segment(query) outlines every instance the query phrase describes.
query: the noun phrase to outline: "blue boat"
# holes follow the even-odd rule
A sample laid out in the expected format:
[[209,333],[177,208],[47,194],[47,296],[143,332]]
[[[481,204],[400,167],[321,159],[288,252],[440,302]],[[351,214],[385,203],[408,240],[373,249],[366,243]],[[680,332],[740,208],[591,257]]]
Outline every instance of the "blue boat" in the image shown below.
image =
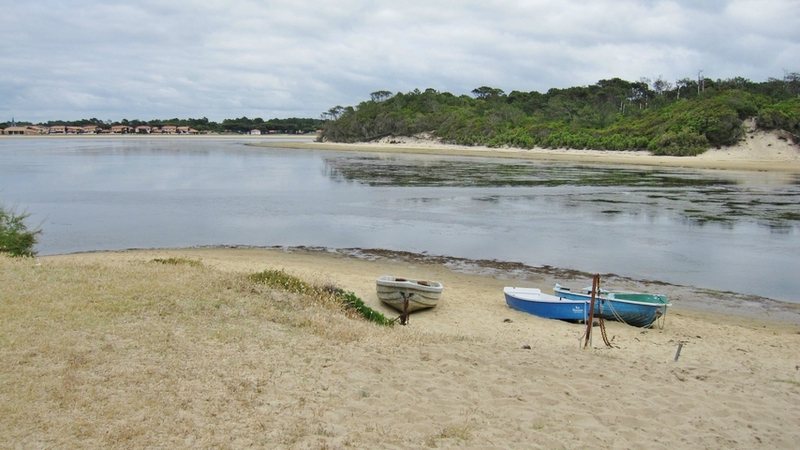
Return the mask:
[[[613,292],[601,289],[595,300],[594,317],[618,321],[634,326],[648,328],[658,319],[666,315],[667,307],[671,306],[665,295],[629,292]],[[583,301],[589,302],[591,298],[591,288],[573,291],[556,283],[554,290],[555,295],[566,300]]]
[[574,321],[585,321],[589,308],[589,302],[585,300],[573,300],[561,298],[553,295],[542,293],[540,289],[533,288],[511,287],[504,287],[504,293],[507,305],[514,309],[544,318]]

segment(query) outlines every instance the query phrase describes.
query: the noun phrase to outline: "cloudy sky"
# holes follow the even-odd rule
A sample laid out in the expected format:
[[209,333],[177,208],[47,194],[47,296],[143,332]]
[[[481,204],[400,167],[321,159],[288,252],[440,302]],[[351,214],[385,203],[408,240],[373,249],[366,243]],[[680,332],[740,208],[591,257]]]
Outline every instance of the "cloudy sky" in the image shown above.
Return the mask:
[[796,0],[584,0],[461,0],[324,0],[170,0],[28,0],[22,1],[0,0],[0,123],[13,118],[34,122],[62,119],[98,118],[104,120],[206,117],[214,121],[245,116],[252,118],[316,117],[333,106],[358,104],[376,90],[403,91],[431,88],[460,95],[485,85],[510,91],[536,91],[593,84],[601,79],[617,77],[632,81],[661,76],[669,81],[702,75],[714,79],[741,76],[756,81],[783,77],[784,71],[800,72],[800,1]]

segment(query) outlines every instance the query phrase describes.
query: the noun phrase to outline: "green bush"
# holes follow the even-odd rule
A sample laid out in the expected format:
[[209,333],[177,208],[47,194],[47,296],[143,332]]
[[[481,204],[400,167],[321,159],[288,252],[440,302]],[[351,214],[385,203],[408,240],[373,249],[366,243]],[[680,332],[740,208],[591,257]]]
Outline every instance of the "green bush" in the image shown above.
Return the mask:
[[709,143],[705,135],[699,134],[687,129],[676,132],[667,132],[658,138],[653,140],[650,149],[654,155],[673,156],[693,156],[701,154],[709,148]]
[[756,119],[758,128],[765,130],[771,130],[775,129],[784,130],[789,132],[796,136],[800,133],[800,99],[792,99],[762,108],[759,112]]
[[43,232],[39,229],[29,230],[24,221],[30,215],[26,213],[17,215],[13,209],[9,210],[0,205],[0,252],[4,253],[8,253],[14,256],[26,256],[30,257],[35,256],[36,252],[33,248],[37,241],[37,236]]

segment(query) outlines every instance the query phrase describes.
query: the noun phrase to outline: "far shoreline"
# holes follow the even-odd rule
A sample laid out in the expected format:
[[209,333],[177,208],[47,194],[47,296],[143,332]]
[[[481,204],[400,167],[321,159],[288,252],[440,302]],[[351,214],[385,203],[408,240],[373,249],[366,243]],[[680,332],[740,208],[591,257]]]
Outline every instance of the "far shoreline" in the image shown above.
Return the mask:
[[434,139],[402,136],[384,138],[378,141],[351,143],[317,142],[318,134],[278,134],[258,135],[236,134],[172,135],[146,134],[42,135],[0,136],[0,141],[7,139],[12,140],[45,139],[49,140],[68,139],[167,139],[172,140],[207,139],[218,140],[229,139],[247,141],[245,145],[255,147],[280,148],[326,151],[361,152],[399,154],[533,160],[552,162],[583,163],[697,169],[745,171],[800,174],[800,147],[779,137],[775,132],[753,131],[737,145],[729,147],[713,148],[698,156],[656,156],[645,150],[628,150],[614,151],[606,150],[526,148],[471,146],[444,144]]
[[377,142],[342,143],[302,141],[292,142],[252,142],[247,146],[332,151],[344,151],[405,154],[533,160],[558,162],[611,164],[700,169],[776,172],[800,174],[800,147],[779,139],[772,133],[755,132],[752,137],[736,146],[709,150],[701,155],[681,157],[673,156],[656,156],[647,151],[620,151],[529,148],[493,148],[481,146],[465,146],[440,143],[434,140],[405,137],[387,138]]

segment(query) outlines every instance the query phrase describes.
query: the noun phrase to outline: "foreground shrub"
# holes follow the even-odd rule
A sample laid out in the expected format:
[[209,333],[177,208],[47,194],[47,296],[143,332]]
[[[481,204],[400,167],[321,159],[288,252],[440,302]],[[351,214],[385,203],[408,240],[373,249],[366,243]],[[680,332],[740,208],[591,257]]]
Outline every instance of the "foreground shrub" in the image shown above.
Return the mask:
[[38,229],[30,231],[24,221],[30,215],[25,213],[17,215],[13,210],[8,210],[0,205],[0,252],[11,254],[13,256],[25,256],[32,257],[37,253],[32,249],[37,242],[37,237],[42,231]]

